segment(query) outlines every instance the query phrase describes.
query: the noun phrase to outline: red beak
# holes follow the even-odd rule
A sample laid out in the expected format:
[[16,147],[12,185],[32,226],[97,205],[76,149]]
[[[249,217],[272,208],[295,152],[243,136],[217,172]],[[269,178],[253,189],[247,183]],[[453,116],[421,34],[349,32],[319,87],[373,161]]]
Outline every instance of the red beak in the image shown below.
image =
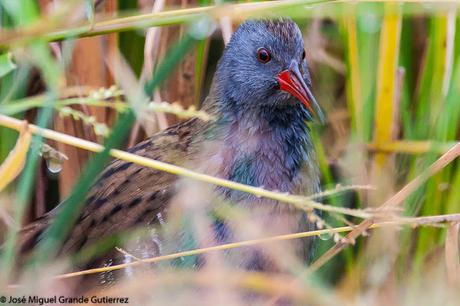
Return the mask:
[[290,68],[279,73],[278,78],[280,89],[289,93],[293,96],[297,98],[308,110],[312,115],[315,114],[316,116],[323,125],[324,121],[324,116],[310,89],[306,84],[300,72],[296,63],[292,63]]

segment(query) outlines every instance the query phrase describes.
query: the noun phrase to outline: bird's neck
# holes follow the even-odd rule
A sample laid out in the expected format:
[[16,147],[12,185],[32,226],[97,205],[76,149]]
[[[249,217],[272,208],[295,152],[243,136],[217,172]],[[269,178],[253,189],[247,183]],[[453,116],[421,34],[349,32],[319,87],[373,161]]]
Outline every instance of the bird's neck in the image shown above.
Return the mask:
[[254,186],[261,186],[267,189],[285,192],[298,192],[298,186],[299,182],[298,175],[305,163],[315,163],[312,145],[308,129],[305,122],[306,118],[304,111],[299,108],[286,106],[275,109],[255,109],[243,112],[234,112],[227,110],[220,112],[220,120],[215,124],[213,136],[220,144],[220,153],[223,167],[221,174],[224,178]]

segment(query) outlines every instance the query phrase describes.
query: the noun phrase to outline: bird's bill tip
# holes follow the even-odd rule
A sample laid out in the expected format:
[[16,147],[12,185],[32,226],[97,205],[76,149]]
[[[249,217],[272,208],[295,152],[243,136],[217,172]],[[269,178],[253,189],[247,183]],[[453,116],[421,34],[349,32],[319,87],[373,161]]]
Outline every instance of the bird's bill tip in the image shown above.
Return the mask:
[[305,83],[300,73],[296,73],[289,69],[281,72],[278,76],[278,81],[280,86],[280,90],[286,91],[287,92],[299,100],[307,109],[312,115],[315,115],[321,124],[324,124],[324,116],[322,111],[319,105],[313,95],[311,91]]

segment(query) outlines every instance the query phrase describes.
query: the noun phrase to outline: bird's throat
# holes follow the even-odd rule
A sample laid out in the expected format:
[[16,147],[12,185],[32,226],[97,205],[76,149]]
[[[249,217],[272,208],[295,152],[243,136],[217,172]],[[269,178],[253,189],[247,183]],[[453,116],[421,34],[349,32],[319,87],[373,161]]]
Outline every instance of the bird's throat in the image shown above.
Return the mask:
[[[317,163],[313,156],[313,150],[308,130],[303,115],[292,111],[287,111],[270,117],[242,116],[234,120],[226,121],[219,129],[220,148],[219,152],[222,162],[221,175],[226,179],[249,185],[260,187],[271,190],[294,193],[299,192],[299,185],[301,181],[301,172],[310,163]],[[236,200],[240,200],[243,195],[239,192],[227,191],[228,195]]]

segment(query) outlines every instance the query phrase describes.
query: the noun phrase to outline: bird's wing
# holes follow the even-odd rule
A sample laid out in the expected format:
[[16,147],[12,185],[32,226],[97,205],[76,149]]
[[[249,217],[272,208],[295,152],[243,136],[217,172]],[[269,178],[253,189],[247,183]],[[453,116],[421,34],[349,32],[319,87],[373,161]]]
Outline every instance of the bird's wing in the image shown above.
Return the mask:
[[20,252],[24,254],[28,252],[35,247],[36,244],[40,237],[48,226],[52,215],[48,213],[42,216],[31,223],[22,228],[19,234],[20,235],[20,239],[19,243],[20,247]]
[[[104,170],[96,183],[92,188],[87,197],[86,204],[63,247],[62,254],[76,251],[87,245],[97,241],[106,236],[125,230],[158,222],[168,205],[170,199],[174,192],[177,176],[145,167],[129,162],[121,160],[115,160]],[[140,143],[129,150],[131,153],[161,161],[178,164],[183,163],[188,157],[190,144],[197,118],[169,128]],[[23,236],[22,251],[27,250],[34,246],[42,233],[55,213],[56,209],[23,229]]]

